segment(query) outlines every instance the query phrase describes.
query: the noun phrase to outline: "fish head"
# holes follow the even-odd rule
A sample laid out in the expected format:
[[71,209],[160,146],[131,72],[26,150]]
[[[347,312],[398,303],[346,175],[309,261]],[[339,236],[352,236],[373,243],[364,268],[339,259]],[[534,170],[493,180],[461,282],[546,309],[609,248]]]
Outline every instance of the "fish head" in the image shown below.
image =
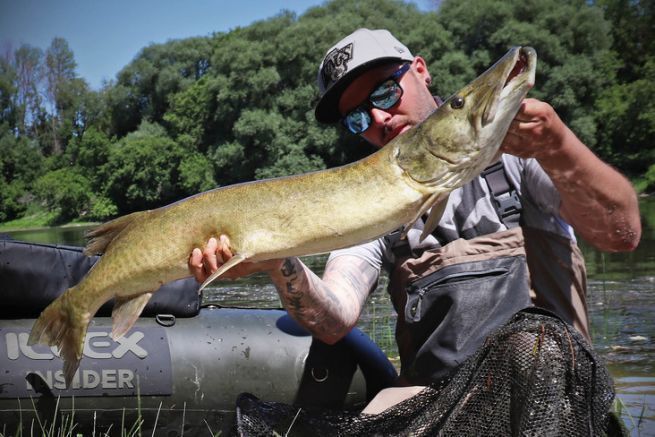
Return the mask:
[[451,190],[463,185],[476,176],[494,160],[510,125],[527,93],[534,86],[537,55],[532,47],[514,47],[491,67],[440,105],[435,112],[415,128],[394,139],[395,157],[397,163],[411,180],[433,190]]

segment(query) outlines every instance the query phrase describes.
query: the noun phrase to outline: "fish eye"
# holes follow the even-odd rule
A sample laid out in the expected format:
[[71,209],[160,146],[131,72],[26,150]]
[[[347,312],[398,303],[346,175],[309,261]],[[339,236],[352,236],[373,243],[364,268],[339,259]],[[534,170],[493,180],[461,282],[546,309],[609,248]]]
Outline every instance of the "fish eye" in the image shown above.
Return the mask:
[[451,108],[456,109],[461,109],[464,105],[465,102],[463,97],[458,96],[454,96],[450,102],[450,104]]

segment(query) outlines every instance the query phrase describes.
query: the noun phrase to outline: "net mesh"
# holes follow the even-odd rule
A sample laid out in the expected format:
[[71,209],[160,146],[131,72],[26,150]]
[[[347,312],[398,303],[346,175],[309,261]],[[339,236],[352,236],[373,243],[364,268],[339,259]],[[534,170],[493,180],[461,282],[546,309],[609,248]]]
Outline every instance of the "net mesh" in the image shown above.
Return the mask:
[[511,321],[487,339],[483,347],[465,362],[446,382],[428,387],[416,395],[378,414],[373,415],[361,414],[357,411],[334,411],[262,401],[249,394],[242,394],[237,401],[237,433],[247,436],[269,435],[384,436],[462,435],[581,436],[623,434],[622,430],[609,413],[614,396],[612,381],[606,368],[585,340],[574,330],[556,318],[539,312],[526,311],[516,314]]

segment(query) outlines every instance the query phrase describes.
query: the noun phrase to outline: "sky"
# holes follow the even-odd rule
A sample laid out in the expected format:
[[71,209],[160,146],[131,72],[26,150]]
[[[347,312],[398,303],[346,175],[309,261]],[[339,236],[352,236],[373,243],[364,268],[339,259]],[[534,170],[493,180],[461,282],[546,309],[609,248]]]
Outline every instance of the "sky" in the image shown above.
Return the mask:
[[[310,7],[323,5],[323,0],[93,0],[0,0],[0,48],[3,54],[8,46],[14,49],[25,43],[46,50],[55,36],[66,39],[76,59],[78,75],[86,80],[93,89],[99,89],[104,81],[115,79],[116,74],[134,58],[141,49],[152,43],[164,43],[168,40],[199,36],[208,36],[215,32],[226,32],[237,27],[245,27],[255,21],[270,18],[285,9],[301,15]],[[428,0],[417,0],[413,2],[422,8]]]

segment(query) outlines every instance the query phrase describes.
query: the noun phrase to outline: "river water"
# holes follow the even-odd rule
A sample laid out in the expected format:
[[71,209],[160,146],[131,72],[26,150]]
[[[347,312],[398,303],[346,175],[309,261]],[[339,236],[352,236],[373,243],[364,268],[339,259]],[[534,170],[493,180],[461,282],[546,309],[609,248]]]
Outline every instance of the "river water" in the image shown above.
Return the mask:
[[[655,319],[653,315],[655,308],[655,199],[643,199],[640,204],[643,226],[642,240],[636,251],[626,254],[612,254],[602,253],[581,242],[581,246],[586,259],[589,279],[588,302],[594,347],[605,360],[613,376],[623,420],[633,436],[655,436]],[[224,306],[278,308],[280,302],[274,289],[263,275],[254,275],[237,281],[221,282],[205,291],[204,300]],[[372,295],[358,326],[370,335],[397,365],[398,359],[393,337],[395,314],[385,293],[386,278],[382,278],[376,292]],[[24,231],[9,231],[13,238],[27,241],[58,244],[84,245],[84,227],[66,227]],[[321,274],[326,256],[316,256],[303,259],[317,274]]]

